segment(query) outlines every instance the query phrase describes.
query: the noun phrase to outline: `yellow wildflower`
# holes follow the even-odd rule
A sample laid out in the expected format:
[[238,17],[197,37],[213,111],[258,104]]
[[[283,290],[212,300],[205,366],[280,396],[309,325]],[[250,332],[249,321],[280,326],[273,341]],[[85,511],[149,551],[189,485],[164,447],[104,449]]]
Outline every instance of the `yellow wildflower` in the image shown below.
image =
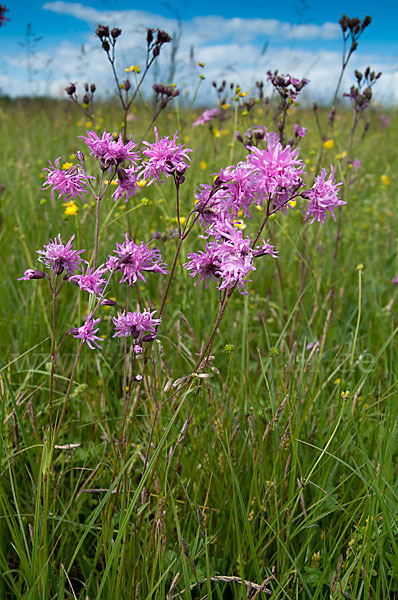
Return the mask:
[[297,203],[297,201],[296,200],[292,200],[288,202],[288,204],[291,208],[295,208]]
[[78,211],[78,207],[73,200],[62,204],[65,208],[64,215],[69,216],[74,216],[76,215]]
[[387,175],[383,174],[381,176],[381,181],[384,186],[389,186],[390,184],[390,179]]
[[214,129],[213,132],[214,132],[214,136],[217,138],[221,137],[220,136],[220,130],[218,129]]
[[200,169],[202,170],[206,170],[207,166],[207,162],[202,160],[201,162],[200,160]]
[[72,162],[66,162],[61,166],[62,170],[67,170],[74,165],[73,164]]
[[323,143],[323,147],[326,149],[332,149],[334,146],[334,140],[332,139],[328,139]]
[[146,183],[147,183],[145,179],[137,181],[137,185],[141,188],[145,187]]
[[230,107],[230,103],[227,103],[222,105],[222,109],[226,110]]
[[204,62],[198,62],[198,66],[202,68],[206,65],[205,64]]

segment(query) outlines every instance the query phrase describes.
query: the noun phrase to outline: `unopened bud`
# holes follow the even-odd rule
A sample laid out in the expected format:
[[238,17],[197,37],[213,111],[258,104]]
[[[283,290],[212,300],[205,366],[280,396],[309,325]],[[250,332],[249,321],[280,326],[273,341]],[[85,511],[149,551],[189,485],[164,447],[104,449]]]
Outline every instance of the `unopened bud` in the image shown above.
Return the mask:
[[157,57],[159,55],[160,51],[158,46],[155,46],[153,50],[153,57]]
[[67,332],[67,333],[72,335],[75,336],[79,334],[79,329],[76,327],[74,327],[70,329]]
[[83,97],[83,104],[84,104],[88,105],[90,102],[90,96],[87,94],[86,93]]
[[32,269],[28,269],[24,272],[24,277],[18,279],[22,280],[39,279],[42,279],[46,277],[46,275],[44,272],[37,270]]
[[106,37],[109,37],[109,28],[108,26],[104,26],[99,24],[95,32],[95,33],[101,40]]
[[83,153],[80,150],[76,152],[76,158],[84,167],[85,158]]
[[110,47],[109,43],[105,40],[103,40],[102,44],[102,48],[107,52],[109,52]]
[[157,42],[161,44],[171,42],[172,38],[171,37],[166,31],[162,30],[158,30],[157,38]]
[[148,28],[147,31],[147,42],[148,46],[152,43],[153,39],[153,34],[154,30],[150,28]]
[[111,30],[111,35],[114,40],[118,38],[121,35],[122,31],[120,28],[116,28],[116,27]]
[[76,88],[75,84],[71,83],[65,88],[66,93],[71,96],[76,92]]
[[361,27],[362,31],[371,23],[371,17],[368,15],[366,15],[362,23]]
[[96,90],[96,86],[94,83],[90,85],[90,91],[93,95]]
[[113,300],[109,299],[104,299],[101,301],[101,305],[106,306],[118,306],[117,302]]
[[340,26],[343,32],[346,32],[348,27],[348,19],[346,15],[344,13],[339,21]]
[[149,342],[153,341],[156,337],[156,334],[148,334],[144,336],[143,335],[142,340],[144,342]]
[[56,275],[60,275],[64,270],[64,266],[62,260],[63,259],[57,259],[54,263],[52,270]]
[[83,86],[85,91],[87,92],[89,91],[89,87],[88,83],[84,83]]
[[128,79],[127,78],[123,84],[123,90],[124,88],[127,92],[131,87],[131,85]]

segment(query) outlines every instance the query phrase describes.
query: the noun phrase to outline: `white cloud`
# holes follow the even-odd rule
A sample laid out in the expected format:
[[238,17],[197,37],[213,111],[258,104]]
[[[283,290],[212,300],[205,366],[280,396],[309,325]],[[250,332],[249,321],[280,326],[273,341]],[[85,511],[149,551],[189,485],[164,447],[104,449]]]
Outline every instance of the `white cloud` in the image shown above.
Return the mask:
[[[314,39],[335,39],[341,36],[341,32],[338,24],[327,22],[322,25],[308,24],[293,24],[272,19],[227,18],[215,16],[204,16],[182,21],[183,31],[190,38],[211,40],[232,37],[237,40],[246,41],[258,36],[278,36],[278,38],[305,40]],[[118,11],[100,10],[77,3],[70,3],[59,0],[58,1],[45,3],[42,8],[59,14],[72,16],[90,24],[106,23],[111,26],[122,26],[127,30],[137,30],[140,26],[160,28],[171,30],[175,28],[175,20],[141,10],[132,10]]]
[[[274,20],[225,18],[208,16],[195,18],[184,23],[176,60],[176,71],[173,77],[181,91],[195,88],[199,72],[196,65],[198,60],[205,62],[206,81],[202,82],[200,101],[211,104],[216,102],[216,96],[210,85],[212,80],[238,83],[245,89],[253,89],[255,80],[265,80],[268,69],[310,79],[311,83],[305,90],[305,95],[312,99],[330,101],[340,72],[341,54],[337,51],[326,51],[321,48],[313,51],[300,48],[299,39],[317,36],[330,37],[338,26],[333,24],[292,26]],[[106,55],[91,32],[84,37],[84,56],[80,45],[64,41],[50,51],[43,51],[34,56],[34,67],[37,72],[35,87],[28,89],[20,74],[24,64],[22,56],[3,56],[3,60],[12,68],[12,74],[7,79],[7,86],[2,82],[2,89],[11,95],[31,92],[64,95],[63,88],[70,82],[96,82],[98,93],[111,91],[113,84]],[[176,29],[176,21],[142,11],[102,11],[79,4],[58,1],[45,4],[44,8],[60,14],[72,15],[88,23],[91,31],[99,23],[122,26],[123,32],[117,43],[118,67],[121,78],[125,77],[124,68],[131,64],[144,64],[146,47],[145,36],[145,27],[160,27],[171,33]],[[353,81],[352,75],[355,68],[362,70],[369,64],[376,70],[383,72],[383,77],[376,83],[374,98],[392,103],[398,99],[393,96],[397,78],[396,59],[387,55],[364,55],[360,52],[353,55],[349,68],[341,89],[348,90]],[[260,31],[266,36],[272,36],[274,31],[286,38],[295,38],[294,49],[270,44],[264,54],[255,39]],[[170,70],[170,45],[165,45],[159,58],[157,81],[167,81]],[[154,82],[153,75],[149,75],[146,90]],[[193,46],[196,59],[190,63],[190,53]],[[50,65],[45,74],[42,69],[45,64]]]

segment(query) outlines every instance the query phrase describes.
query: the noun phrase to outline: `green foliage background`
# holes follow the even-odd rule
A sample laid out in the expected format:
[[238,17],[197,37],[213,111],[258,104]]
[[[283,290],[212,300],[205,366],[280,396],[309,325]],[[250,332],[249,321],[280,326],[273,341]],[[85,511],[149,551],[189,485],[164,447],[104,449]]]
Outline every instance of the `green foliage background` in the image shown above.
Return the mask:
[[[144,361],[138,363],[145,379],[133,394],[132,433],[126,461],[121,460],[120,433],[123,410],[122,345],[111,339],[110,309],[104,309],[101,333],[107,336],[102,351],[83,350],[61,435],[53,456],[46,454],[51,320],[51,297],[44,281],[17,281],[27,267],[37,268],[36,251],[59,233],[65,242],[75,232],[77,246],[92,251],[94,209],[90,202],[73,217],[65,218],[61,200],[52,200],[49,191],[41,191],[44,167],[59,156],[67,163],[78,149],[84,150],[85,119],[67,101],[2,101],[0,107],[2,134],[0,169],[1,199],[1,325],[0,597],[24,599],[171,598],[386,598],[397,598],[397,498],[396,475],[398,374],[396,357],[397,289],[390,281],[397,273],[397,113],[384,131],[377,106],[370,109],[371,129],[354,153],[363,163],[358,172],[344,166],[343,154],[351,117],[348,112],[338,117],[334,149],[324,151],[323,166],[335,163],[337,180],[345,178],[346,205],[343,209],[341,241],[336,271],[334,310],[330,311],[336,224],[329,218],[324,228],[305,225],[299,206],[271,220],[267,236],[280,252],[278,261],[265,257],[252,275],[248,296],[234,295],[215,341],[207,379],[196,378],[180,391],[171,384],[191,372],[217,313],[218,290],[195,286],[182,265],[188,252],[204,244],[195,234],[188,238],[166,307],[158,339]],[[171,264],[178,239],[169,235],[176,226],[174,185],[169,181],[144,188],[126,205],[104,199],[99,262],[105,259],[128,228],[135,240],[149,241],[154,230],[167,235],[158,245],[166,262]],[[226,121],[218,139],[204,127],[191,130],[193,114],[169,110],[157,124],[161,135],[172,135],[178,126],[180,139],[193,149],[192,162],[181,191],[183,216],[193,208],[195,186],[212,181],[212,173],[245,158],[244,149],[234,138],[233,120]],[[59,301],[57,334],[83,323],[87,300],[67,285]],[[307,161],[309,186],[320,143],[311,113],[299,109],[289,120],[309,127],[300,155]],[[61,409],[77,346],[69,335],[57,365],[55,410]],[[157,308],[166,281],[158,275],[136,290],[141,306]],[[112,105],[101,105],[97,110],[107,131],[120,129],[120,116]],[[142,106],[128,127],[134,136],[145,130],[148,118]],[[237,124],[241,132],[253,123],[250,115]],[[175,390],[176,394],[158,412],[156,407]],[[110,295],[124,301],[115,282]]]

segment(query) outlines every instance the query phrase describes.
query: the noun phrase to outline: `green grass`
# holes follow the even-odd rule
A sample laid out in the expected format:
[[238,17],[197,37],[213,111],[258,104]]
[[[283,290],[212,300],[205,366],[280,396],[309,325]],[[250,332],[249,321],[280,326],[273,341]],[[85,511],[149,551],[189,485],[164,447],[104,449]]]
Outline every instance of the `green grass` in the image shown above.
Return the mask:
[[[206,340],[217,313],[218,290],[195,285],[181,266],[188,252],[204,243],[194,233],[183,249],[157,341],[138,365],[145,379],[133,394],[128,423],[131,435],[124,460],[119,439],[123,420],[123,346],[111,339],[110,309],[104,309],[102,331],[107,337],[100,352],[83,347],[57,449],[48,441],[48,398],[50,375],[51,297],[44,281],[16,281],[27,267],[36,267],[36,251],[59,232],[65,241],[75,232],[78,246],[92,251],[95,208],[79,206],[78,216],[64,219],[62,202],[41,189],[41,169],[60,155],[65,161],[83,146],[84,121],[69,103],[48,101],[1,102],[2,133],[0,180],[6,187],[0,199],[1,227],[0,383],[1,405],[0,432],[0,599],[85,599],[247,598],[297,599],[398,598],[397,486],[396,477],[398,370],[396,357],[397,289],[390,281],[398,273],[397,248],[396,113],[386,131],[380,128],[377,109],[370,109],[371,129],[354,153],[363,163],[357,174],[348,169],[336,281],[332,280],[336,225],[330,218],[324,226],[305,226],[299,207],[270,221],[268,236],[279,251],[279,261],[263,260],[252,274],[248,296],[233,295],[216,337],[206,378],[193,377],[188,385],[171,385],[194,370],[202,341]],[[107,198],[102,208],[100,263],[129,228],[135,240],[150,240],[153,230],[168,234],[158,245],[167,264],[171,264],[178,240],[168,235],[175,226],[175,199],[172,182],[146,187],[124,207]],[[225,121],[217,153],[207,128],[190,129],[193,116],[180,111],[181,137],[192,150],[192,166],[181,189],[182,214],[187,216],[193,205],[195,186],[212,181],[211,174],[244,158],[243,147],[233,141],[233,121]],[[67,329],[81,324],[86,310],[86,297],[76,298],[76,287],[66,287],[59,299],[57,330],[59,340]],[[56,366],[54,412],[60,414],[78,343],[68,335]],[[311,114],[303,111],[289,118],[311,128],[300,154],[314,167],[319,144]],[[138,291],[141,305],[158,307],[166,279],[153,275]],[[324,152],[323,165],[340,164],[335,154],[343,151],[351,115],[343,113],[337,123],[336,148]],[[120,128],[120,116],[112,106],[98,106],[108,131]],[[172,110],[157,124],[161,134],[173,134],[177,126]],[[137,133],[144,130],[148,115],[140,108]],[[109,294],[124,302],[116,283]],[[250,116],[238,124],[241,131],[252,124]],[[392,180],[388,187],[380,182],[382,173]],[[334,308],[331,312],[331,289],[335,283]],[[267,594],[257,588],[266,580]],[[338,180],[345,175],[337,166]]]

